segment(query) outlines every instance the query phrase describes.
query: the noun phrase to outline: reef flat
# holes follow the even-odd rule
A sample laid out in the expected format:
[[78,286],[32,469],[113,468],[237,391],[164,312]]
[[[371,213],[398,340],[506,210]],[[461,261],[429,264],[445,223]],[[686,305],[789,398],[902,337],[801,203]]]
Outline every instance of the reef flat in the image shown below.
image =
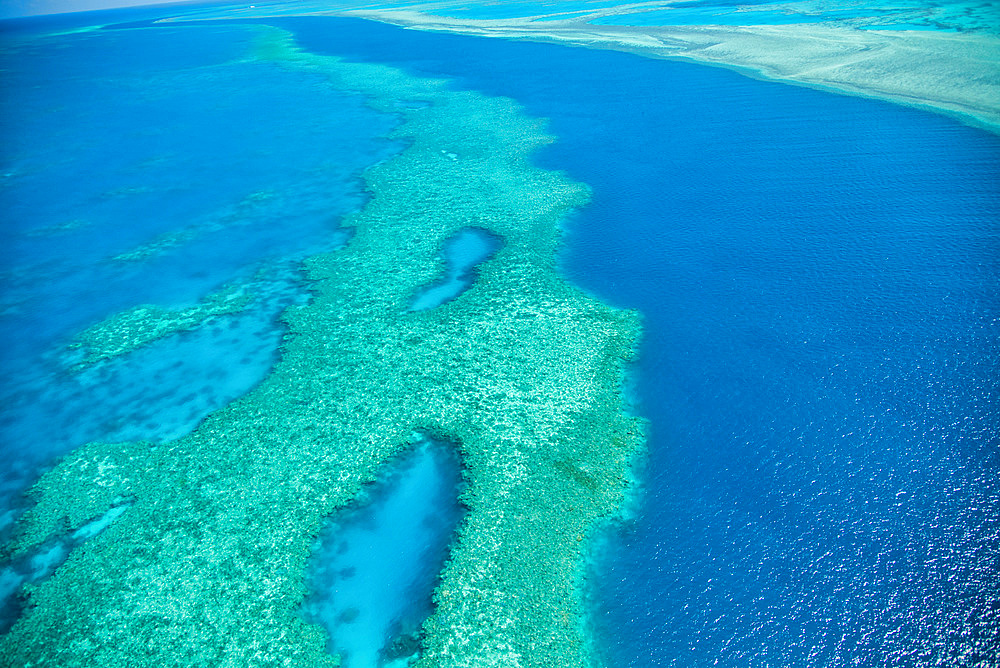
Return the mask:
[[[420,666],[584,666],[588,660],[579,587],[585,538],[595,525],[622,506],[629,462],[643,441],[638,420],[626,414],[621,382],[640,330],[637,316],[593,300],[558,276],[555,256],[562,216],[587,201],[586,187],[530,164],[531,151],[550,141],[540,121],[526,117],[514,101],[449,88],[445,81],[415,78],[395,69],[300,52],[286,32],[260,27],[254,60],[322,74],[335,88],[361,92],[375,109],[400,115],[393,137],[408,144],[401,154],[366,171],[370,202],[348,221],[355,233],[346,248],[305,261],[314,299],[285,313],[289,332],[273,372],[252,392],[211,415],[188,437],[161,445],[92,443],[68,455],[32,488],[37,504],[24,515],[10,551],[23,555],[60,530],[77,529],[112,509],[131,504],[112,525],[76,549],[50,579],[28,588],[26,612],[0,643],[3,665],[94,665],[335,666],[322,630],[301,618],[306,559],[324,519],[353,499],[380,467],[426,432],[455,442],[461,451],[467,511],[435,595],[435,611],[423,628]],[[479,266],[475,282],[455,300],[421,312],[408,309],[415,294],[445,273],[440,249],[457,232],[474,225],[504,240],[496,254]],[[106,321],[98,331],[122,324],[118,346],[125,351],[145,344],[149,335],[133,332],[134,314]]]
[[211,317],[237,313],[246,309],[252,301],[251,295],[247,293],[247,286],[228,286],[203,299],[197,305],[181,310],[171,311],[152,304],[139,306],[121,312],[78,334],[70,346],[72,350],[81,349],[84,355],[78,364],[79,368],[90,366],[100,361],[115,358],[147,345],[164,336],[197,327]]

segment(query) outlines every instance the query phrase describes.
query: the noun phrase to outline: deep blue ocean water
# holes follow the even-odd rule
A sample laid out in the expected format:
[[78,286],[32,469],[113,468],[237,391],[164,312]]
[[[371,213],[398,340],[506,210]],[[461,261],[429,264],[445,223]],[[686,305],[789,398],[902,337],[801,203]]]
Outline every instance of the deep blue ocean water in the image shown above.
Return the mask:
[[995,661],[1000,643],[1000,523],[998,373],[1000,354],[1000,138],[932,114],[874,101],[749,79],[725,70],[566,47],[418,33],[358,22],[284,20],[306,49],[392,63],[422,74],[455,76],[457,86],[516,98],[531,115],[547,117],[558,140],[537,159],[592,186],[594,200],[568,224],[563,266],[572,280],[617,305],[641,310],[646,333],[635,375],[638,411],[650,421],[650,453],[637,472],[644,485],[634,520],[615,530],[598,557],[592,581],[597,635],[610,665],[915,665],[978,647],[978,657]]
[[[596,642],[610,666],[919,665],[977,645],[980,658],[1000,663],[1000,518],[998,376],[1000,329],[1000,139],[936,115],[888,104],[749,79],[725,70],[583,49],[422,33],[357,21],[314,18],[281,20],[307,50],[399,65],[419,74],[455,77],[455,86],[516,98],[530,115],[546,117],[558,141],[538,154],[541,166],[564,170],[593,189],[592,203],[567,222],[562,264],[568,277],[608,302],[642,311],[646,336],[633,374],[637,411],[649,420],[650,455],[636,466],[641,488],[632,520],[609,530],[597,553],[589,585]],[[381,139],[394,122],[307,76],[230,62],[249,38],[241,29],[200,26],[81,35],[3,52],[11,89],[2,107],[4,313],[0,321],[3,364],[5,491],[20,489],[41,461],[93,438],[173,438],[191,427],[208,411],[250,388],[269,369],[281,332],[277,311],[306,293],[293,268],[296,258],[337,245],[339,216],[363,204],[357,172],[400,148]],[[85,325],[137,303],[184,307],[230,280],[251,280],[265,268],[266,295],[246,315],[227,317],[128,356],[83,378],[66,374],[51,353]],[[108,259],[173,231],[194,229],[196,235],[152,260],[123,265]]]

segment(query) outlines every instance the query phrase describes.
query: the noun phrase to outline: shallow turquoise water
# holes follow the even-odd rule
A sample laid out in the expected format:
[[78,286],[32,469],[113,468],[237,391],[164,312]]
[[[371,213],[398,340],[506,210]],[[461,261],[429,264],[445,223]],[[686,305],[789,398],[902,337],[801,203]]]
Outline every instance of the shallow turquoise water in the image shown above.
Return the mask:
[[[31,26],[20,25],[19,31],[4,31],[0,52],[6,91],[0,102],[0,207],[3,211],[0,229],[0,365],[0,459],[0,536],[6,537],[24,502],[19,495],[58,456],[89,441],[168,440],[188,434],[206,415],[246,393],[270,372],[284,331],[279,318],[286,306],[309,298],[297,263],[303,258],[345,243],[339,217],[362,206],[361,169],[401,149],[384,137],[396,119],[370,110],[358,96],[336,92],[314,76],[241,61],[254,38],[248,27],[100,31],[26,41]],[[180,310],[226,285],[248,284],[254,297],[249,307],[81,372],[73,369],[80,356],[68,348],[77,332],[124,309],[145,303]],[[28,575],[29,566],[20,564],[5,576],[17,581]],[[130,260],[118,256],[146,248],[149,252]],[[111,13],[124,21],[130,12]]]
[[995,32],[1000,28],[1000,3],[971,1],[919,2],[915,0],[900,0],[882,3],[861,3],[850,0],[799,0],[791,2],[712,0],[694,0],[674,3],[668,8],[596,18],[590,22],[597,25],[662,26],[719,25],[776,25],[802,23],[828,23],[863,29],[960,31],[967,30]]
[[467,289],[474,280],[476,267],[494,254],[502,244],[501,240],[482,228],[469,227],[462,230],[446,241],[442,254],[446,266],[445,275],[442,279],[426,287],[415,296],[411,306],[412,310],[424,310],[436,307],[455,298]]
[[958,31],[963,30],[977,30],[995,32],[1000,26],[1000,2],[921,2],[906,0],[882,3],[861,3],[848,0],[800,0],[793,2],[743,2],[727,0],[693,0],[688,2],[678,2],[665,9],[616,15],[591,20],[594,25],[660,26],[715,25],[775,25],[805,23],[830,23],[865,29]]
[[460,0],[441,2],[412,2],[405,0],[374,3],[361,3],[348,0],[292,0],[270,5],[260,4],[222,9],[198,9],[184,10],[198,17],[245,17],[356,9],[379,9],[417,11],[431,15],[470,20],[495,19],[513,19],[558,14],[539,21],[578,17],[592,12],[621,8],[622,13],[593,18],[590,22],[596,25],[622,25],[636,27],[714,25],[776,25],[800,23],[827,23],[860,29],[959,31],[976,31],[996,34],[1000,29],[1000,3],[995,0],[894,0],[878,3],[864,3],[853,0],[794,0],[790,2],[775,0],[682,0],[652,6],[648,12],[623,0],[570,0],[555,2],[540,2],[536,0],[506,0],[502,2],[467,2]]
[[594,50],[420,33],[358,22],[284,20],[306,47],[397,64],[424,75],[456,77],[455,85],[515,98],[533,115],[547,118],[558,140],[538,156],[542,166],[561,169],[592,187],[592,203],[568,223],[563,267],[571,278],[611,303],[642,311],[645,336],[635,378],[639,411],[650,420],[650,454],[638,472],[644,491],[633,521],[611,532],[593,571],[593,624],[607,664],[612,666],[715,665],[735,666],[913,665],[970,654],[996,663],[1000,637],[997,593],[1000,526],[998,368],[1000,357],[1000,233],[1000,139],[939,116],[883,103],[748,79],[729,71]]
[[665,10],[618,15],[593,19],[589,23],[596,25],[661,26],[722,25],[775,25],[805,23],[817,23],[849,18],[854,18],[867,15],[856,11],[848,11],[827,12],[821,15],[808,15],[799,13],[776,11],[739,11],[731,7],[696,7],[688,8],[685,4]]
[[[270,339],[266,361],[275,349],[271,333],[280,308],[303,294],[294,261],[344,243],[339,216],[361,207],[360,169],[398,150],[398,145],[381,138],[395,122],[368,109],[360,98],[322,87],[318,78],[265,65],[239,63],[253,35],[246,27],[109,31],[58,38],[8,48],[4,54],[7,88],[3,111],[3,227],[0,233],[5,291],[0,330],[6,374],[0,386],[0,395],[35,404],[27,387],[55,371],[60,351],[79,330],[137,303],[182,309],[226,284],[257,281],[260,298],[253,309]],[[25,440],[29,433],[53,454],[95,437],[67,433],[91,400],[68,392],[46,404],[48,428],[38,421],[26,426],[17,412],[1,425],[6,445]],[[255,344],[243,317],[220,318],[216,328],[247,331],[245,354],[229,343],[234,369]],[[218,369],[205,368],[200,383],[188,375],[187,386],[219,385]],[[166,425],[143,434],[144,438],[174,437],[177,431]],[[180,350],[194,338],[212,339],[205,331],[169,344]],[[135,260],[114,258],[146,247],[150,253]],[[257,378],[266,373],[270,361],[257,362]],[[181,387],[160,385],[160,393],[168,396]],[[192,363],[191,347],[175,359]],[[97,383],[81,392],[102,391]],[[106,394],[121,393],[121,384]]]
[[306,617],[323,625],[329,634],[331,651],[340,654],[347,668],[374,668],[409,656],[417,649],[420,625],[431,611],[431,597],[455,530],[464,513],[458,502],[461,482],[459,456],[449,444],[422,440],[398,460],[387,465],[379,480],[363,492],[359,499],[332,519],[318,539],[311,560],[309,582],[314,594],[304,605]]
[[[590,185],[594,200],[567,225],[566,275],[612,303],[642,310],[647,334],[635,375],[639,408],[651,422],[650,458],[639,472],[645,490],[635,520],[611,533],[593,568],[592,614],[598,644],[612,666],[691,665],[904,665],[953,657],[972,646],[987,662],[998,635],[998,425],[1000,146],[996,137],[923,112],[742,78],[734,73],[613,53],[418,33],[365,23],[309,19],[285,22],[309,50],[401,65],[420,75],[456,77],[454,85],[514,97],[560,138],[537,159]],[[91,439],[174,438],[266,375],[281,335],[280,309],[309,295],[294,267],[297,259],[344,242],[338,216],[363,204],[357,172],[400,148],[382,138],[394,122],[302,75],[233,62],[249,38],[243,27],[177,27],[78,35],[4,49],[10,92],[3,101],[3,312],[0,321],[5,370],[0,386],[6,505],[58,453]],[[223,317],[79,376],[68,372],[65,344],[79,329],[123,308],[145,302],[181,308],[231,280],[251,280],[262,267],[261,296],[244,315]],[[367,526],[346,522],[331,540],[364,567],[364,540],[384,547],[412,528],[404,515],[391,513]],[[356,654],[377,652],[402,602],[389,596],[370,609],[381,616],[349,639]],[[139,262],[123,263],[110,258],[181,229],[194,235]],[[0,577],[21,581],[46,558],[61,556],[56,545]],[[362,588],[329,605],[335,622],[365,597]],[[378,561],[369,577],[383,583],[407,570]],[[395,478],[403,498],[414,489],[405,475]]]

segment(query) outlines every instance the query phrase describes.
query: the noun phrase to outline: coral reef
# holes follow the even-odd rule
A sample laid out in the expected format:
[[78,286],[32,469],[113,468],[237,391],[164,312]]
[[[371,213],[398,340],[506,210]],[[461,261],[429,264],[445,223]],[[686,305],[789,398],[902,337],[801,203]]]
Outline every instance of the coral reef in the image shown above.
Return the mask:
[[249,307],[253,299],[246,286],[234,285],[225,287],[202,300],[194,306],[180,310],[169,310],[152,304],[138,306],[119,313],[79,333],[69,345],[70,350],[82,350],[84,356],[75,364],[78,370],[106,360],[121,356],[168,335],[198,327],[211,317],[238,313]]
[[[254,391],[213,414],[184,439],[156,446],[93,444],[71,454],[34,486],[38,504],[23,520],[14,550],[28,551],[59,527],[77,528],[126,498],[132,504],[112,526],[77,549],[51,578],[31,590],[27,613],[0,642],[4,665],[255,666],[335,666],[340,660],[326,653],[324,632],[300,617],[306,559],[322,520],[351,500],[384,462],[405,448],[415,429],[457,442],[463,460],[468,511],[435,596],[435,611],[423,628],[420,666],[584,666],[587,661],[580,583],[585,538],[599,520],[615,513],[623,501],[630,460],[642,442],[640,423],[624,413],[622,374],[639,334],[637,315],[602,304],[566,283],[555,270],[560,218],[588,199],[584,186],[530,164],[531,151],[552,139],[512,101],[449,88],[447,82],[416,78],[395,69],[299,52],[288,34],[262,26],[256,58],[325,74],[331,86],[363,93],[378,110],[399,114],[401,123],[393,135],[409,145],[399,156],[371,168],[365,176],[372,200],[347,223],[356,229],[349,246],[304,263],[316,297],[285,312],[290,332],[273,373]],[[477,281],[453,301],[421,312],[407,309],[414,292],[444,272],[438,253],[446,239],[471,225],[501,236],[504,246],[478,268]]]

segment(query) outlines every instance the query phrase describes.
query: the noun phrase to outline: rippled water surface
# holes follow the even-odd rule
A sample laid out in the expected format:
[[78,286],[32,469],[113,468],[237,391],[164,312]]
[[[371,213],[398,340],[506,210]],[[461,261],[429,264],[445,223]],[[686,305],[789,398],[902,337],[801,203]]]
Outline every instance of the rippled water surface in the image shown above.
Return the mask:
[[998,360],[1000,356],[1000,140],[938,116],[882,103],[747,79],[731,72],[590,50],[425,34],[357,23],[349,39],[331,39],[336,23],[288,21],[307,48],[385,60],[425,73],[455,75],[457,84],[516,98],[533,115],[547,117],[559,140],[539,156],[546,167],[563,169],[593,188],[593,202],[568,225],[564,269],[573,279],[613,303],[642,310],[646,334],[635,377],[639,409],[650,421],[650,454],[637,471],[643,486],[634,521],[614,531],[598,556],[592,585],[597,638],[610,666],[918,665],[934,661],[1000,660],[1000,579]]
[[[610,530],[596,550],[588,587],[595,644],[610,666],[752,666],[1000,664],[1000,302],[1000,138],[938,116],[897,106],[749,79],[728,71],[584,49],[422,33],[356,21],[312,18],[281,20],[306,50],[398,65],[423,76],[453,76],[453,85],[516,98],[559,139],[536,158],[590,186],[591,203],[567,222],[562,264],[567,277],[613,304],[642,311],[645,335],[634,375],[635,408],[649,420],[649,456],[637,464],[639,487],[632,520]],[[21,490],[54,455],[92,438],[171,438],[266,375],[282,332],[277,313],[307,295],[293,264],[306,255],[336,247],[339,216],[362,205],[357,172],[400,148],[382,138],[394,122],[309,77],[238,61],[250,34],[211,26],[191,34],[179,27],[85,35],[4,50],[9,95],[3,110],[3,306],[0,335],[7,372],[1,382],[5,501]],[[257,281],[263,296],[241,315],[227,315],[85,373],[74,375],[61,356],[77,331],[139,302],[180,309],[231,281]],[[4,592],[30,576],[23,564],[0,574]],[[7,530],[15,511],[6,509],[0,530]]]

